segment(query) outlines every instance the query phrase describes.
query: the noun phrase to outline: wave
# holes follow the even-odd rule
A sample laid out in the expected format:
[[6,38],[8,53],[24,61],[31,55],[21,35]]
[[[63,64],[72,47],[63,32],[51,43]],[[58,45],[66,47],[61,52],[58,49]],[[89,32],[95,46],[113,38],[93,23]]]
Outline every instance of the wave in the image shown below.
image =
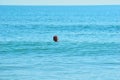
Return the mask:
[[120,52],[119,47],[120,47],[120,43],[97,43],[93,42],[95,43],[82,42],[78,43],[79,42],[60,42],[56,43],[52,42],[2,42],[4,43],[0,43],[0,48],[1,46],[0,53],[1,54],[18,54],[16,55],[20,54],[18,55],[25,54],[44,54],[48,55],[46,54],[55,55],[53,54],[57,55],[55,54],[61,55],[59,54],[66,56],[64,55],[69,56],[93,56],[97,55],[95,56],[112,55],[120,55],[119,52]]

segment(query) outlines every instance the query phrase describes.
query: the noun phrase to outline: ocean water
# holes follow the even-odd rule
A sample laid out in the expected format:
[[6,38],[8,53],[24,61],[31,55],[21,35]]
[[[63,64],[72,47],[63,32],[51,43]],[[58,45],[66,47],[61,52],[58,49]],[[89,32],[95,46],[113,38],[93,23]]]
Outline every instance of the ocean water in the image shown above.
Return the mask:
[[[110,6],[0,6],[0,80],[120,80],[120,5],[114,6]],[[59,42],[54,42],[52,37],[56,34],[59,38]]]

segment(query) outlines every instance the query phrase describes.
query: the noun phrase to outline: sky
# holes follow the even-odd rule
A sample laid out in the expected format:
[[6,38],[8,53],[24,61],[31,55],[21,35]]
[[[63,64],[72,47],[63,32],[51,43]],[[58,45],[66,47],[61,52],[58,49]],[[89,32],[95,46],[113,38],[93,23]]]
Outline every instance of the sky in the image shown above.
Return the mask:
[[0,5],[120,5],[120,0],[0,0]]

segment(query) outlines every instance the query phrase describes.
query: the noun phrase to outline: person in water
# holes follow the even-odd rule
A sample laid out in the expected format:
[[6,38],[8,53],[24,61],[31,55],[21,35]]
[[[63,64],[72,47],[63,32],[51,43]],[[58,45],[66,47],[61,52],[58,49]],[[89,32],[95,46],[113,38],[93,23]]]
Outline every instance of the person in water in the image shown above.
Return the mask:
[[58,42],[58,36],[54,35],[56,36],[53,36],[53,40],[54,42]]

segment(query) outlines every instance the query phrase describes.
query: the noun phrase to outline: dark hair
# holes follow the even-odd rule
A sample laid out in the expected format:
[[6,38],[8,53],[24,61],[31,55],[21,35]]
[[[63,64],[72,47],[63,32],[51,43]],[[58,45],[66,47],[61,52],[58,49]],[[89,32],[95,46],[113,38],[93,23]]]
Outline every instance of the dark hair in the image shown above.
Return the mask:
[[55,34],[55,36],[53,36],[53,40],[56,42],[58,42],[58,38]]

